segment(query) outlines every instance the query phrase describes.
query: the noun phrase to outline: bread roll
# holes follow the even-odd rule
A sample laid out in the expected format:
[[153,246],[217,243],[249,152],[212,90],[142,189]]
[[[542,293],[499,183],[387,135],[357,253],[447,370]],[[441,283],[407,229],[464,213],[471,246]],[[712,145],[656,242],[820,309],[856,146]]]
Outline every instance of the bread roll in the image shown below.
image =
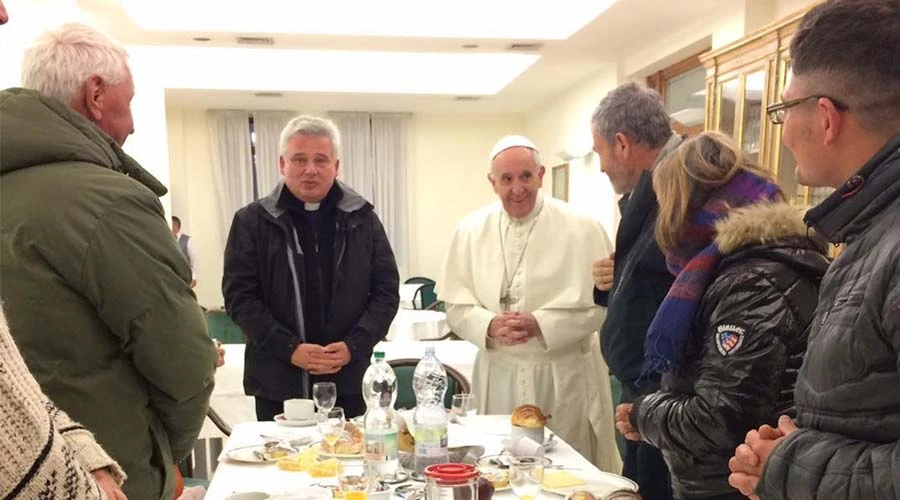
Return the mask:
[[542,428],[550,417],[549,415],[545,416],[540,408],[534,405],[520,405],[512,411],[511,421],[512,425],[527,428]]

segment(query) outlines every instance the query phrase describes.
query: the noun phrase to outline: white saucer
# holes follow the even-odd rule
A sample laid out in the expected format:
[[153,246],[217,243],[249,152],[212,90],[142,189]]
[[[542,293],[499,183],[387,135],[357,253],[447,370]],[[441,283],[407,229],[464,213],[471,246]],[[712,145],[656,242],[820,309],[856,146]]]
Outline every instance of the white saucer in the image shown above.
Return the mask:
[[290,427],[307,427],[316,425],[316,420],[314,417],[309,419],[301,420],[288,420],[283,413],[275,416],[274,419],[275,422],[280,425]]

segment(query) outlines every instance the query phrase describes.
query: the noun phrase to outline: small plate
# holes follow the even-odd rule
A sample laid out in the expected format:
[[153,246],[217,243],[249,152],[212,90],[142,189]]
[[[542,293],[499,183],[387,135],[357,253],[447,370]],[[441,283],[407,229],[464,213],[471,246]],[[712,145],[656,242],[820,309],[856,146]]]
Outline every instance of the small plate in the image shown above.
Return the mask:
[[591,492],[596,498],[603,498],[615,491],[620,490],[638,491],[638,485],[632,481],[624,477],[613,474],[600,471],[593,472],[590,479],[585,479],[585,484],[563,488],[552,489],[542,485],[542,490],[547,492],[552,493],[566,497],[569,495],[578,491],[586,491]]
[[363,458],[364,454],[361,452],[357,454],[333,454],[325,449],[322,445],[324,443],[320,442],[319,443],[312,445],[316,450],[320,457],[329,458],[344,458],[346,459]]
[[304,420],[288,420],[283,413],[275,416],[274,419],[275,422],[280,425],[290,427],[307,427],[316,425],[316,419],[312,418]]
[[226,457],[235,461],[247,463],[273,463],[283,458],[296,454],[300,451],[295,449],[283,457],[272,457],[266,454],[266,449],[264,445],[255,445],[253,446],[247,446],[233,449],[226,452]]

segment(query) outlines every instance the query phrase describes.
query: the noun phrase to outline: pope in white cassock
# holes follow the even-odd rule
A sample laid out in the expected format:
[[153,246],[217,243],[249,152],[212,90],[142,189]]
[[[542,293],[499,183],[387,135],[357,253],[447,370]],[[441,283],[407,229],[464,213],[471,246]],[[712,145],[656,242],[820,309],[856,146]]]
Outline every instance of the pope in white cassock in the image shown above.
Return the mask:
[[465,217],[456,229],[439,282],[439,298],[446,303],[449,325],[456,334],[480,347],[473,374],[473,391],[477,396],[480,414],[509,414],[519,404],[535,404],[552,416],[548,426],[603,471],[619,473],[622,464],[615,444],[613,411],[608,369],[601,356],[597,333],[605,317],[605,309],[593,304],[592,262],[611,253],[611,245],[599,222],[575,213],[566,203],[540,194],[544,171],[536,146],[524,136],[507,136],[493,147],[489,180],[501,200]]

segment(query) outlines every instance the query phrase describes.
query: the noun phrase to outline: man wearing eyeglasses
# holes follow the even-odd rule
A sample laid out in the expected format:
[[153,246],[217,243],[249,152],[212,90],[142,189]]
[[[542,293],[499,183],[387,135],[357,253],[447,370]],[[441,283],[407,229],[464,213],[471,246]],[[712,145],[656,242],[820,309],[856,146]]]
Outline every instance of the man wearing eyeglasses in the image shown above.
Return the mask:
[[782,415],[776,428],[767,425],[750,432],[729,463],[732,472],[730,483],[747,496],[769,500],[834,499],[900,499],[900,0],[830,0],[812,9],[804,18],[791,43],[792,76],[779,104],[768,107],[771,121],[782,126],[783,142],[796,157],[799,182],[813,187],[832,186],[837,191],[805,215],[808,225],[844,248],[823,279],[818,308],[810,329],[809,346],[795,387],[796,421]]

